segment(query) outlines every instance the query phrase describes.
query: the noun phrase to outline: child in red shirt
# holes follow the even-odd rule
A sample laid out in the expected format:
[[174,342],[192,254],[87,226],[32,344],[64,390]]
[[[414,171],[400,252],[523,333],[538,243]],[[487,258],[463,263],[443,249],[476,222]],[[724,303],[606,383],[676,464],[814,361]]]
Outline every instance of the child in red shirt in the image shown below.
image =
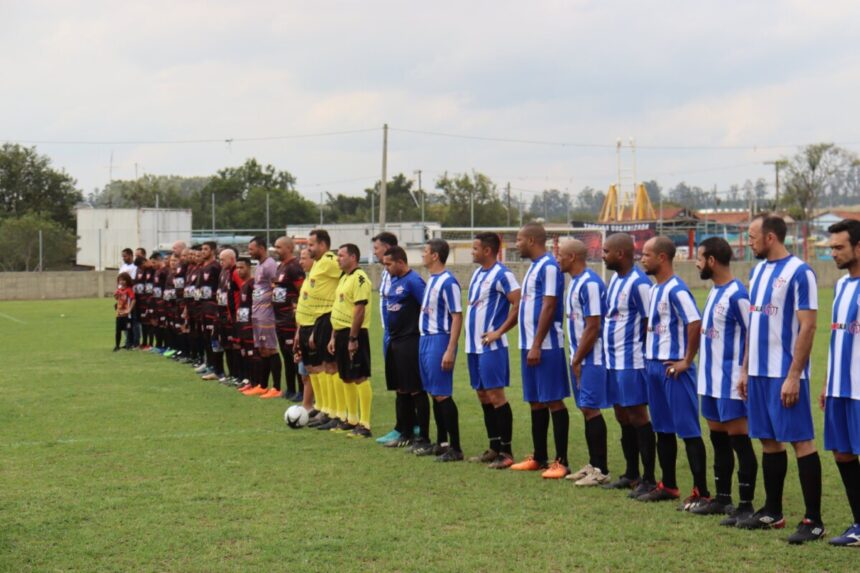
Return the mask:
[[120,349],[120,343],[123,331],[126,331],[126,343],[124,347],[127,350],[131,349],[131,318],[134,307],[135,299],[135,295],[133,287],[133,281],[128,273],[124,272],[118,276],[118,286],[114,296],[116,300],[115,308],[116,312],[115,346],[114,349],[115,352]]

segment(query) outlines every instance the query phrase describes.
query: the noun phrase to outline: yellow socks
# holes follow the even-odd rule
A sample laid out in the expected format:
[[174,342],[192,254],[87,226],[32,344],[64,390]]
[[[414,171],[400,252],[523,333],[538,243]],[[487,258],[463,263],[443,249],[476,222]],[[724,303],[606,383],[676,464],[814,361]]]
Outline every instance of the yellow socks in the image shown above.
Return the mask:
[[327,375],[330,384],[330,388],[335,397],[336,411],[336,416],[342,421],[346,421],[347,413],[346,392],[344,386],[345,386],[337,373]]
[[360,418],[359,423],[368,430],[371,429],[371,416],[373,396],[370,378],[363,382],[355,385],[360,407]]
[[315,407],[319,410],[327,415],[331,415],[327,401],[326,382],[323,378],[323,373],[310,373],[309,375],[314,393],[315,401]]
[[359,399],[357,385],[353,383],[344,383],[341,384],[344,388],[346,401],[347,417],[347,422],[354,425],[359,423]]

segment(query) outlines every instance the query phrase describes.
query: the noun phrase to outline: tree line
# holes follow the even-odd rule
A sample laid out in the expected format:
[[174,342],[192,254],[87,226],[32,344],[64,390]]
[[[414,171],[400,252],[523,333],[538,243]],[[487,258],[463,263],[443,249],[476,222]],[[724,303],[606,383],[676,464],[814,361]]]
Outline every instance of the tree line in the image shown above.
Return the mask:
[[[248,229],[265,227],[267,198],[270,228],[323,221],[327,224],[369,222],[377,217],[379,182],[355,195],[325,193],[321,205],[300,192],[302,186],[291,172],[250,159],[240,166],[224,168],[209,176],[187,177],[149,174],[133,180],[114,180],[84,197],[73,176],[53,166],[49,157],[39,154],[35,148],[8,143],[0,146],[0,270],[33,270],[38,264],[38,230],[42,232],[47,264],[54,268],[59,262],[73,260],[75,251],[75,206],[83,202],[95,207],[132,208],[154,207],[191,209],[195,228],[211,228],[213,196],[215,200],[215,221],[218,228]],[[606,190],[586,187],[575,194],[555,189],[524,193],[479,172],[445,173],[429,184],[430,189],[419,188],[414,179],[401,173],[387,181],[387,221],[419,221],[423,210],[425,220],[438,222],[447,227],[517,225],[534,218],[559,223],[571,220],[594,220],[606,197]],[[855,153],[830,143],[807,145],[776,163],[782,180],[779,204],[775,204],[772,182],[763,178],[718,189],[681,182],[665,190],[654,180],[643,182],[653,204],[676,205],[695,210],[710,208],[746,208],[753,203],[761,209],[781,208],[799,220],[808,220],[818,208],[860,204],[860,161]]]

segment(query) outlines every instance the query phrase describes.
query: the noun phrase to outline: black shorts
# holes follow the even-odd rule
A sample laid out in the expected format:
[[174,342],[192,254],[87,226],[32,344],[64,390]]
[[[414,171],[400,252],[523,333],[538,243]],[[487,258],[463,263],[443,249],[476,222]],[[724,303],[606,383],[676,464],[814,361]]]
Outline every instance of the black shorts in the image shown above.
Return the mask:
[[322,363],[335,363],[335,356],[328,352],[328,344],[332,336],[333,331],[330,318],[330,312],[319,317],[315,322],[314,327],[314,339],[320,359]]
[[320,355],[317,349],[311,349],[309,346],[309,339],[314,332],[315,326],[301,326],[299,329],[299,347],[302,358],[302,361],[306,367],[311,367],[320,366],[322,362]]
[[419,335],[414,335],[406,338],[390,340],[385,355],[385,373],[387,389],[407,393],[422,392],[423,387],[420,375],[419,356]]
[[335,330],[335,359],[339,375],[342,380],[347,381],[369,378],[371,373],[370,368],[371,359],[369,338],[367,329],[361,329],[358,335],[358,347],[355,354],[351,356],[348,349],[350,328]]

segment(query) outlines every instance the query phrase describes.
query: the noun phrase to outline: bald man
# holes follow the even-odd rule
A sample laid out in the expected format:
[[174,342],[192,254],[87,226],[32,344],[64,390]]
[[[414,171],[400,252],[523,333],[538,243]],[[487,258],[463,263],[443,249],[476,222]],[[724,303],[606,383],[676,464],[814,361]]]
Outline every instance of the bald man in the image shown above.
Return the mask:
[[275,314],[276,328],[280,350],[283,358],[285,378],[286,382],[284,398],[294,402],[303,402],[303,387],[297,390],[297,382],[298,370],[294,358],[293,346],[297,330],[295,312],[301,286],[305,278],[305,274],[294,252],[294,242],[290,237],[282,236],[275,241],[274,247],[279,259],[279,263],[273,283],[273,290],[272,301]]
[[604,361],[601,336],[602,320],[606,310],[606,287],[601,277],[587,266],[588,247],[581,241],[574,239],[563,243],[559,251],[558,262],[561,269],[572,277],[564,301],[570,358],[571,377],[575,401],[585,419],[585,438],[589,454],[589,463],[579,470],[565,477],[579,486],[596,486],[608,483],[610,479],[607,461],[607,428],[600,409],[610,408],[608,385]]
[[644,244],[641,263],[646,273],[657,280],[651,288],[645,354],[645,374],[649,408],[654,429],[657,433],[657,453],[662,472],[662,479],[654,490],[639,497],[639,501],[658,501],[679,499],[680,492],[676,481],[677,435],[684,440],[694,485],[690,496],[684,500],[681,510],[700,510],[711,503],[706,480],[706,451],[701,435],[694,360],[699,348],[701,327],[701,317],[692,294],[686,284],[674,273],[673,264],[676,249],[672,240],[664,236],[656,236]]
[[[524,400],[530,404],[534,453],[524,460],[509,467],[514,471],[541,471],[544,479],[562,479],[570,473],[567,456],[568,451],[569,415],[564,400],[571,395],[564,352],[563,306],[558,299],[563,295],[564,279],[556,261],[546,250],[546,232],[541,224],[529,223],[522,227],[517,234],[516,245],[521,257],[530,260],[531,264],[522,282],[518,321],[522,379]],[[547,436],[551,419],[557,456],[551,464],[548,457]]]
[[[217,318],[213,339],[213,358],[215,365],[221,370],[207,376],[203,379],[216,379],[225,384],[235,383],[239,380],[238,376],[239,366],[237,362],[238,351],[233,348],[232,340],[233,330],[241,283],[236,271],[237,252],[231,247],[225,247],[219,253],[220,270],[216,294]],[[223,371],[223,358],[225,354],[230,377]]]
[[[634,265],[634,242],[630,234],[616,233],[606,238],[603,247],[603,259],[607,269],[615,272],[607,288],[607,308],[603,328],[604,355],[609,387],[609,392],[622,433],[621,442],[627,469],[617,480],[602,487],[613,489],[632,489],[628,496],[635,499],[656,487],[654,472],[656,449],[655,437],[647,409],[648,398],[644,374],[644,350],[651,282],[645,274]],[[639,463],[640,456],[644,470],[640,480]]]

